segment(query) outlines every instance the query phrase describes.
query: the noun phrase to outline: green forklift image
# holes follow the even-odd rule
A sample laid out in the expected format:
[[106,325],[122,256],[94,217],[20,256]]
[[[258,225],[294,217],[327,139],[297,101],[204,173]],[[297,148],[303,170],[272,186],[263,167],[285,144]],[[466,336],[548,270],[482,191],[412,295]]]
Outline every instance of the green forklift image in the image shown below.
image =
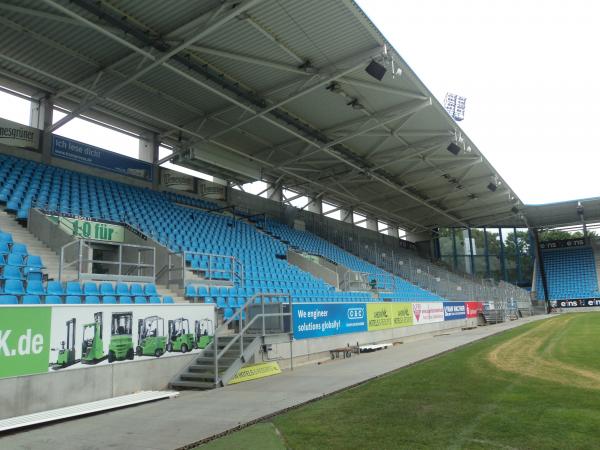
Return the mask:
[[83,337],[81,359],[81,363],[86,364],[96,364],[106,358],[104,351],[102,336],[103,320],[102,312],[96,312],[94,315],[94,322],[83,325]]
[[201,320],[195,320],[195,348],[204,349],[212,340],[212,335],[214,334],[213,323],[211,319],[205,319]]
[[111,338],[109,346],[108,358],[108,362],[121,361],[126,359],[133,360],[134,358],[134,349],[132,335],[132,326],[133,316],[132,312],[118,312],[112,314],[111,329]]
[[53,370],[61,369],[70,366],[79,362],[75,357],[75,335],[76,319],[73,318],[66,322],[67,331],[66,336],[66,341],[61,341],[61,348],[59,349],[52,348],[51,351],[58,351],[58,355],[56,363],[51,363],[50,365]]
[[195,345],[195,337],[193,333],[190,333],[189,320],[184,318],[176,318],[178,319],[168,321],[169,340],[166,348],[168,352],[180,352],[185,353],[193,349]]
[[136,356],[152,356],[159,357],[166,352],[167,338],[164,334],[164,319],[157,316],[151,316],[144,319],[138,319],[138,344],[136,348]]

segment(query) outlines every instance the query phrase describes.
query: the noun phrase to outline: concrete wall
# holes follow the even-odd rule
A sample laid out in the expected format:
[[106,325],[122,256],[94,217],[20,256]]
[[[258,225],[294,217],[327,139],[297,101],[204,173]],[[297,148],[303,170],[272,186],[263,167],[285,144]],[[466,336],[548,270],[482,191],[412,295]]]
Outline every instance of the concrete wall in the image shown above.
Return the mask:
[[[58,254],[60,254],[60,248],[76,239],[63,230],[56,224],[49,220],[46,215],[35,209],[31,208],[29,213],[29,217],[27,226],[29,231],[36,237]],[[74,255],[66,255],[70,257]]]
[[197,357],[196,353],[192,354],[143,361],[127,362],[78,369],[66,370],[37,375],[0,379],[0,419],[84,403],[137,392],[144,390],[157,390],[166,389],[170,381]]
[[339,288],[339,281],[337,272],[320,264],[316,263],[296,252],[288,250],[287,257],[289,263],[297,266],[302,270],[311,274],[316,277],[321,279],[330,285],[333,286],[337,289]]

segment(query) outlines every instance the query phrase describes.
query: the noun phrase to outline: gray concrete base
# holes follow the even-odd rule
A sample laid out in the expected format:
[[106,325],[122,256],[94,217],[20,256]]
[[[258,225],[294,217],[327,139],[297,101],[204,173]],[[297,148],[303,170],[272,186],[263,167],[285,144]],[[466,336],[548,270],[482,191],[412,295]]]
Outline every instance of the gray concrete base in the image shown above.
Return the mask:
[[2,450],[23,449],[50,450],[124,448],[131,450],[172,450],[208,438],[306,402],[368,380],[386,373],[490,336],[550,316],[535,316],[526,319],[416,340],[381,351],[319,365],[308,364],[291,371],[285,371],[280,375],[203,392],[183,392],[178,398],[134,407],[36,428],[2,437]]
[[198,353],[142,361],[124,362],[93,367],[53,372],[29,376],[0,379],[0,419],[2,419],[105,399],[146,390],[159,390],[166,389],[170,381],[197,357]]

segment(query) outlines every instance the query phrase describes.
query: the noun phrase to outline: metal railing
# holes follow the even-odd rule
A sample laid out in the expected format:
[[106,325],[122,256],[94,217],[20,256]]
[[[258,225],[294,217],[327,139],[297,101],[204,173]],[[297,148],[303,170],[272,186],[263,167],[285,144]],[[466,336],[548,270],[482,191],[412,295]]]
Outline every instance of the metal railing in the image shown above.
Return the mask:
[[[290,366],[293,370],[293,358],[292,347],[293,329],[292,298],[289,294],[261,293],[253,296],[226,321],[214,331],[214,382],[217,387],[221,381],[219,374],[219,361],[232,347],[235,343],[239,342],[239,357],[243,359],[245,346],[248,338],[252,340],[270,335],[289,334],[290,346]],[[223,349],[219,351],[219,336],[229,336],[229,325],[237,323],[238,331]],[[277,301],[275,304],[270,302],[274,298],[288,300],[284,302]],[[269,299],[269,304],[264,302]]]
[[[154,247],[92,240],[88,239],[79,239],[60,247],[59,280],[63,281],[64,273],[70,269],[75,270],[77,274],[77,280],[106,280],[122,282],[136,282],[155,283],[156,251]],[[94,259],[94,250],[99,250],[110,253],[116,259]]]
[[[197,252],[183,251],[185,252],[171,252],[168,256],[168,263],[167,267],[168,273],[168,286],[174,284],[180,288],[184,288],[187,284],[196,282],[200,284],[203,281],[219,281],[225,283],[229,282],[235,284],[236,282],[240,285],[244,285],[244,268],[242,263],[234,256],[213,254]],[[188,272],[195,273],[202,277],[202,281],[190,276]],[[194,267],[193,260],[199,261],[198,266]]]
[[340,289],[343,291],[395,291],[396,283],[393,275],[389,273],[372,273],[364,272],[346,271],[340,283]]

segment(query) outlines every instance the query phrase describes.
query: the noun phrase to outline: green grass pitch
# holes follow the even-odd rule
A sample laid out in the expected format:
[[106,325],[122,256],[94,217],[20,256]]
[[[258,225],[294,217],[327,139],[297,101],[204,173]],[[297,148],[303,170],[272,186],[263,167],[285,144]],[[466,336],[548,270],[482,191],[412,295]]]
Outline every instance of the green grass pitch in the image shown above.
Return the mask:
[[200,449],[395,449],[399,448],[414,449],[448,448],[453,449],[581,449],[600,448],[600,313],[567,314],[526,325],[470,345],[428,361],[409,367],[314,403],[309,404],[206,444]]

